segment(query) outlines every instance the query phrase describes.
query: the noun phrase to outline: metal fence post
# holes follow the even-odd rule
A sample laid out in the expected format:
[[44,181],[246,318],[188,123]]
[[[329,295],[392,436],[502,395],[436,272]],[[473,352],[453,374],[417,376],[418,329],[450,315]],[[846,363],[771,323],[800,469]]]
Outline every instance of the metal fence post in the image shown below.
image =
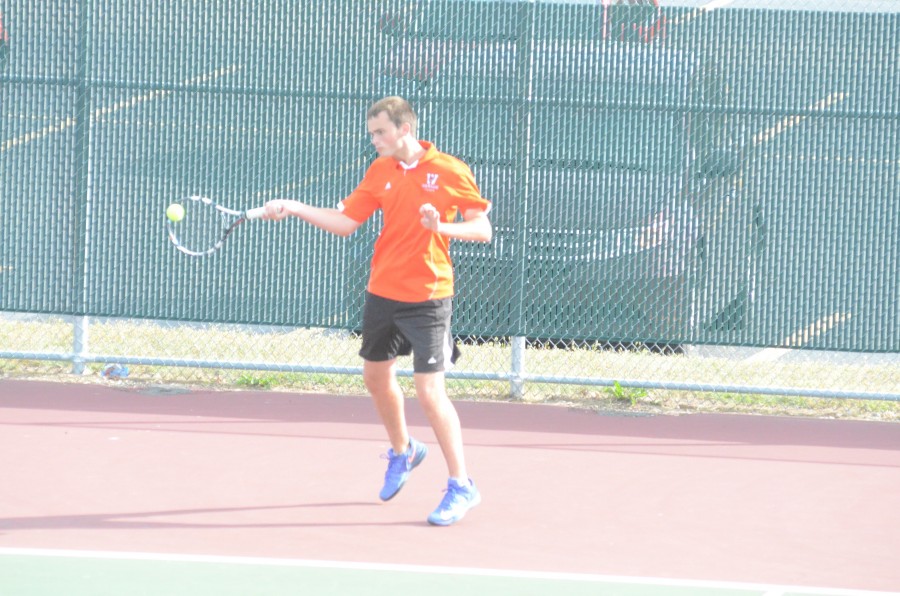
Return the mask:
[[86,368],[84,358],[88,348],[88,333],[89,319],[87,315],[88,301],[88,254],[90,225],[91,171],[90,130],[91,122],[89,75],[88,69],[90,48],[88,27],[90,22],[88,13],[90,2],[86,0],[79,4],[79,13],[77,51],[77,76],[75,105],[76,115],[74,153],[73,158],[76,174],[73,223],[72,272],[72,284],[74,291],[72,311],[75,316],[72,367],[72,374],[82,374]]
[[[534,74],[533,53],[535,18],[535,0],[525,0],[518,6],[516,40],[516,68],[517,80],[516,87],[517,155],[515,165],[515,175],[520,194],[517,210],[515,240],[516,246],[515,255],[518,260],[518,277],[514,296],[515,304],[514,322],[516,331],[523,334],[527,333],[526,292],[526,280],[528,276],[527,251],[527,244],[531,188],[532,82]],[[517,369],[524,366],[525,337],[513,337],[511,341],[513,370],[512,395],[521,398],[523,389],[521,380],[517,380]]]
[[512,338],[510,343],[511,349],[511,362],[510,391],[513,398],[520,399],[524,397],[525,352],[526,344],[526,337],[517,336]]
[[89,345],[89,316],[76,316],[74,319],[73,332],[74,330],[73,353],[71,373],[79,375],[84,374],[86,361],[85,357],[88,351]]

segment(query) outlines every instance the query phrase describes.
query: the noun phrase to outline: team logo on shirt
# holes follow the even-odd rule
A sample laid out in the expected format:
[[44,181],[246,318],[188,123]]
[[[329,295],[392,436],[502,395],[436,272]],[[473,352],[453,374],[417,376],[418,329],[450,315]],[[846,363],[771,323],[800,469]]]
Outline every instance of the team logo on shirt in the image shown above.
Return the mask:
[[430,173],[426,173],[426,183],[422,185],[422,188],[427,191],[432,192],[438,190],[437,179],[438,181],[438,174]]

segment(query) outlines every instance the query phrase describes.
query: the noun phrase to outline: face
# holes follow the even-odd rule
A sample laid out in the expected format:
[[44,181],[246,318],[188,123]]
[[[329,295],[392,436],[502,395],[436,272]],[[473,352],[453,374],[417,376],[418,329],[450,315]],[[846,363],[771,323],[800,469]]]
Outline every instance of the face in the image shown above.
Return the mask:
[[401,140],[408,132],[409,127],[406,123],[398,127],[391,121],[386,112],[381,112],[376,116],[369,119],[367,123],[368,130],[372,144],[380,157],[393,157],[403,146]]

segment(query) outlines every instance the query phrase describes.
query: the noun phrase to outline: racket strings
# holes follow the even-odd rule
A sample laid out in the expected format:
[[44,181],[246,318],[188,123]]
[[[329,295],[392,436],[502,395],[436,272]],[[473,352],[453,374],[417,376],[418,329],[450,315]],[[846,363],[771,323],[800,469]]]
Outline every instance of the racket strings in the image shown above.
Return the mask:
[[169,222],[168,226],[171,239],[177,247],[188,254],[195,255],[207,254],[217,249],[234,224],[237,218],[222,212],[210,202],[199,200],[191,200],[184,203],[185,214],[182,220],[177,222]]

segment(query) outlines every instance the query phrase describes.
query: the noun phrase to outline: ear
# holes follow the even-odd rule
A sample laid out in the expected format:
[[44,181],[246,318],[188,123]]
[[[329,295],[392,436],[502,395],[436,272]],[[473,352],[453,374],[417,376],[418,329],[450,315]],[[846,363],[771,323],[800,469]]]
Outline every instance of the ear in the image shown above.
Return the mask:
[[403,122],[400,127],[399,130],[401,134],[401,136],[407,136],[411,134],[411,125],[407,122]]

